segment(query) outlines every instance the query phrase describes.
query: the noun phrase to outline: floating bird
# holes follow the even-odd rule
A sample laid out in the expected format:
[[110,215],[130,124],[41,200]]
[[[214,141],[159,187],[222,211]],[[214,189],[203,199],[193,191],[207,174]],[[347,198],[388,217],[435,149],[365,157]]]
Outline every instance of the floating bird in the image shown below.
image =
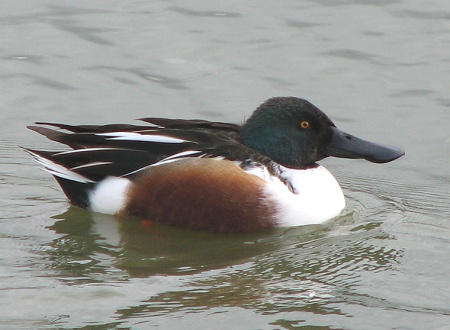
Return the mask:
[[341,131],[321,110],[306,100],[293,97],[274,97],[261,104],[243,125],[211,121],[158,118],[143,118],[144,125],[111,124],[107,125],[71,125],[43,122],[28,127],[54,141],[71,147],[69,151],[45,151],[26,149],[55,178],[70,201],[77,206],[99,212],[123,216],[133,216],[163,224],[224,233],[254,232],[270,228],[295,226],[321,223],[338,215],[345,207],[344,195],[336,179],[318,161],[329,156],[366,160],[376,163],[387,163],[405,154],[403,150],[366,141]]

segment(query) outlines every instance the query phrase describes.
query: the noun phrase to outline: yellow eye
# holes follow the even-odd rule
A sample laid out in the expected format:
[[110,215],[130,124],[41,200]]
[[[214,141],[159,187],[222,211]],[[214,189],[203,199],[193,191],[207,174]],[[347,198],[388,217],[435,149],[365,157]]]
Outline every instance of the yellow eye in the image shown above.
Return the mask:
[[308,121],[301,121],[300,123],[300,127],[303,129],[307,129],[310,128],[310,122]]

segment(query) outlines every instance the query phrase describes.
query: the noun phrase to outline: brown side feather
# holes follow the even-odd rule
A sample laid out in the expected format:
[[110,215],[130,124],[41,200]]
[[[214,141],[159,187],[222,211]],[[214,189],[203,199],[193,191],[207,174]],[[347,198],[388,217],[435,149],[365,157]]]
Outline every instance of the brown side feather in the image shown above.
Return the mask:
[[207,230],[225,233],[252,232],[270,228],[275,226],[275,206],[265,201],[262,192],[265,182],[256,176],[248,174],[232,162],[226,160],[204,159],[187,159],[154,167],[149,170],[135,181],[129,193],[127,206],[122,213],[126,215],[139,216],[163,224],[186,227],[198,230]]

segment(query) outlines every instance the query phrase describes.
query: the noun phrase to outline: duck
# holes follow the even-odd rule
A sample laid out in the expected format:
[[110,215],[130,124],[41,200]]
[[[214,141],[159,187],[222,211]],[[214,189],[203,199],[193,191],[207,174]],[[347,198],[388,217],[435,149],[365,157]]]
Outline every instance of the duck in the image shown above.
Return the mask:
[[274,97],[263,102],[243,124],[237,124],[196,119],[140,118],[141,124],[72,125],[48,122],[37,122],[28,128],[56,142],[67,146],[70,150],[54,151],[26,149],[42,167],[54,177],[70,202],[76,206],[97,212],[115,215],[122,219],[135,218],[160,224],[221,233],[250,233],[280,227],[290,227],[323,223],[338,216],[346,206],[344,194],[338,182],[330,172],[317,162],[327,157],[362,159],[375,163],[387,163],[405,155],[402,149],[363,140],[338,129],[327,115],[307,100],[295,97]]

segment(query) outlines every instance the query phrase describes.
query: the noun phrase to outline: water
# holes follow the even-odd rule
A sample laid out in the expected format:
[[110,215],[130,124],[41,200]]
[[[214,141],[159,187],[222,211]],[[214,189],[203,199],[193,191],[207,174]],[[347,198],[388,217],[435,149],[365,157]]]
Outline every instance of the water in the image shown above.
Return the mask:
[[[450,8],[446,1],[316,1],[251,2],[195,1],[78,1],[4,2],[1,15],[0,129],[0,321],[4,329],[111,328],[223,329],[450,329],[450,205],[450,136],[449,130],[450,50]],[[342,216],[325,225],[276,230],[252,235],[216,235],[160,226],[148,227],[70,207],[54,180],[38,168],[20,146],[48,149],[55,145],[24,128],[36,120],[72,123],[133,123],[134,118],[160,116],[240,122],[261,102],[269,97],[290,95],[307,98],[326,112],[340,128],[363,138],[404,147],[407,155],[391,164],[379,165],[353,160],[329,159],[322,162],[341,182],[349,205]]]

